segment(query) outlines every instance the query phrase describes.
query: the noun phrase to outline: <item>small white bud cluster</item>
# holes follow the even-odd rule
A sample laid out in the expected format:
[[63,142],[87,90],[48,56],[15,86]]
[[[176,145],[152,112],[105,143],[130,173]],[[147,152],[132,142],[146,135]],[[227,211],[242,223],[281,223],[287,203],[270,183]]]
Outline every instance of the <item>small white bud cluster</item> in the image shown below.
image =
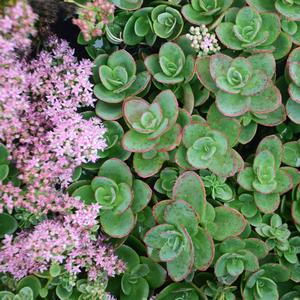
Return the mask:
[[192,26],[189,31],[189,33],[185,35],[191,42],[191,46],[197,51],[199,56],[201,56],[213,54],[221,50],[220,45],[219,47],[218,41],[215,34],[213,33],[209,33],[208,29],[205,25],[201,25],[201,27],[196,27]]

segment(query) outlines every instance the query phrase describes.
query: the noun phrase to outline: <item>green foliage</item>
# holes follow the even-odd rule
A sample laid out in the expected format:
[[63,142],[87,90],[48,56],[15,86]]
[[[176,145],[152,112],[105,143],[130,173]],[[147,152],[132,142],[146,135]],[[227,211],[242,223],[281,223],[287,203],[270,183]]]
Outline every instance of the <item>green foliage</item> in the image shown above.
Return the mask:
[[151,16],[153,23],[153,29],[155,33],[158,37],[170,40],[172,40],[179,36],[183,28],[184,23],[181,14],[175,9],[166,5],[159,5],[152,10]]
[[291,177],[286,170],[280,167],[283,154],[283,149],[281,141],[275,136],[268,136],[261,141],[257,149],[257,153],[254,159],[252,167],[247,167],[238,174],[238,183],[246,190],[254,192],[254,199],[257,206],[263,213],[271,213],[277,209],[280,203],[280,195],[291,189],[293,183]]
[[144,62],[147,69],[154,79],[160,83],[164,84],[168,84],[172,85],[180,83],[185,83],[189,82],[192,78],[194,74],[194,59],[192,55],[185,56],[184,52],[179,45],[172,42],[168,42],[163,44],[159,51],[159,54],[154,54],[147,57]]
[[[197,74],[203,85],[210,90],[216,93],[216,105],[220,112],[226,116],[240,116],[248,112],[256,114],[264,114],[273,112],[281,106],[281,96],[279,91],[273,83],[271,79],[275,71],[275,62],[274,57],[270,54],[265,53],[253,55],[247,58],[241,57],[233,59],[225,54],[218,54],[208,57],[199,58],[197,62]],[[209,66],[209,73],[206,71]]]
[[[274,53],[275,58],[279,59],[287,55],[290,50],[292,44],[287,34],[281,31],[281,26],[280,19],[276,14],[270,13],[260,13],[250,7],[243,7],[238,12],[234,21],[232,22],[223,22],[219,24],[216,30],[218,37],[224,45],[230,49],[237,50],[243,50],[247,52],[265,52],[266,50]],[[280,46],[280,50],[276,48]]]
[[[239,158],[237,157],[236,152],[232,149],[226,136],[221,132],[210,128],[207,124],[203,124],[199,122],[195,122],[184,127],[181,147],[177,151],[177,159],[180,166],[185,169],[208,169],[219,176],[227,177],[232,176],[238,171],[239,166],[238,162]],[[181,157],[180,152],[181,151],[186,154]]]
[[199,25],[212,23],[214,20],[230,7],[234,0],[194,0],[189,4],[184,5],[182,9],[182,13],[187,21],[193,24]]
[[121,247],[117,249],[116,253],[120,259],[121,258],[123,262],[125,262],[127,267],[125,273],[117,279],[112,279],[110,283],[111,289],[120,292],[117,296],[119,300],[134,299],[145,299],[148,297],[150,288],[158,288],[165,282],[166,278],[166,272],[159,264],[154,262],[150,259],[146,257],[141,257],[131,248],[123,244]]
[[101,54],[95,59],[94,76],[95,83],[94,92],[95,96],[100,100],[97,104],[97,109],[96,111],[100,117],[106,120],[114,120],[119,119],[122,115],[122,111],[121,109],[123,100],[127,97],[136,95],[142,92],[147,86],[150,80],[150,75],[145,71],[138,72],[134,58],[126,50],[118,50],[109,56],[106,54]]
[[79,187],[71,194],[76,197],[80,197],[85,203],[97,203],[101,205],[100,220],[103,231],[112,237],[119,238],[127,236],[132,230],[136,221],[135,215],[146,207],[151,198],[152,191],[147,184],[139,180],[133,178],[131,171],[125,163],[119,159],[113,158],[103,163],[99,169],[98,176],[94,177],[90,184]]

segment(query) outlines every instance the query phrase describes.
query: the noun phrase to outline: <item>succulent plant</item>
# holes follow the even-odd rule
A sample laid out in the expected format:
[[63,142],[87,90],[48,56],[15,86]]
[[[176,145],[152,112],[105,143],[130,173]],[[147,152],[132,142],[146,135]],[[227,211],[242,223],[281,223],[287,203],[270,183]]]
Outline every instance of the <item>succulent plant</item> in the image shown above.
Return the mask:
[[134,10],[138,9],[142,6],[143,2],[143,0],[112,0],[112,3],[116,5],[119,8],[125,10]]
[[106,140],[107,146],[102,152],[98,153],[99,158],[113,157],[118,158],[124,161],[128,159],[130,155],[130,153],[122,148],[121,143],[122,138],[124,134],[124,131],[121,125],[116,121],[104,121],[103,123],[107,130],[104,136]]
[[235,19],[230,22],[223,22],[218,25],[216,32],[219,39],[225,46],[233,50],[241,50],[254,53],[257,52],[272,52],[277,60],[287,55],[292,45],[292,43],[287,34],[281,31],[281,26],[280,19],[276,14],[270,13],[260,13],[250,7],[243,7],[238,12]]
[[238,171],[241,162],[235,151],[231,147],[227,138],[222,132],[212,129],[205,123],[196,122],[185,126],[183,132],[182,143],[176,154],[176,160],[179,166],[185,169],[208,169],[219,176],[227,177],[232,176]]
[[296,21],[300,21],[300,2],[297,0],[291,0],[293,1],[285,0],[246,0],[247,3],[252,6],[259,11],[269,11],[276,12],[284,16],[290,20]]
[[219,245],[218,251],[220,255],[215,264],[214,268],[217,279],[223,284],[227,285],[231,285],[242,273],[246,271],[251,272],[256,272],[259,268],[259,259],[264,258],[268,253],[265,243],[258,239],[244,239],[244,240],[237,238],[228,238]]
[[186,299],[193,300],[198,300],[200,299],[198,293],[194,287],[190,284],[186,282],[181,282],[183,283],[172,283],[170,284],[161,291],[155,298],[157,300],[174,300],[179,299],[188,300]]
[[186,20],[187,20],[191,23],[196,25],[209,24],[216,20],[218,16],[219,16],[229,8],[232,4],[233,0],[192,0],[190,4],[184,5],[182,9],[182,13]]
[[101,205],[100,218],[100,222],[104,232],[113,237],[121,238],[127,236],[133,228],[136,222],[136,214],[145,208],[150,200],[152,192],[149,186],[144,182],[140,180],[134,179],[130,170],[124,162],[116,158],[112,158],[103,163],[99,170],[98,176],[93,179],[90,184],[80,186],[71,194],[75,197],[79,197],[86,203],[97,203]]
[[251,194],[245,193],[243,193],[237,197],[234,201],[229,203],[229,206],[240,211],[247,220],[250,225],[254,226],[256,226],[262,223],[262,214],[258,208],[255,202],[254,196]]
[[153,24],[151,16],[153,9],[152,7],[146,7],[136,10],[130,17],[126,23],[123,33],[123,39],[125,44],[132,45],[137,45],[141,43],[145,43],[151,47],[156,41],[157,35],[153,28]]
[[109,56],[106,54],[100,54],[95,60],[95,69],[100,73],[94,77],[96,84],[94,87],[94,95],[101,101],[98,101],[96,111],[100,117],[106,120],[116,120],[122,116],[122,102],[127,97],[136,95],[142,92],[147,86],[150,80],[150,76],[147,71],[137,72],[137,67],[134,58],[126,50],[118,50]]
[[263,300],[279,300],[279,295],[276,282],[284,282],[288,280],[289,274],[288,269],[278,264],[273,264],[269,263],[271,264],[266,264],[260,267],[260,270],[254,273],[249,275],[244,284],[244,287],[242,291],[243,297],[248,300],[252,300],[256,299]]
[[164,84],[168,84],[172,85],[181,83],[188,82],[193,78],[194,72],[194,59],[192,55],[185,56],[184,52],[179,45],[172,42],[168,42],[163,44],[159,51],[159,54],[154,54],[146,57],[144,62],[147,69],[154,79],[159,82]]
[[234,292],[236,291],[237,287],[233,286],[228,286],[213,282],[214,281],[207,280],[206,285],[205,285],[200,289],[203,289],[203,293],[209,298],[207,299],[218,299],[231,300],[235,300],[236,298]]
[[300,44],[300,21],[295,21],[285,18],[283,18],[281,22],[282,31],[283,31],[289,35],[293,42],[295,44],[299,46]]
[[289,250],[289,242],[288,240],[291,234],[291,233],[288,229],[288,225],[282,223],[282,220],[280,216],[276,214],[272,215],[272,216],[267,224],[263,222],[257,226],[256,227],[255,229],[258,234],[263,237],[267,239],[266,241],[267,247],[268,245],[269,250],[275,249],[280,252],[284,252]]
[[0,299],[3,300],[32,300],[34,299],[32,290],[28,287],[24,287],[16,294],[13,293],[8,291],[0,291]]
[[264,114],[272,112],[279,108],[281,104],[281,95],[277,87],[273,84],[271,79],[275,71],[275,62],[274,57],[270,54],[264,53],[250,56],[249,58],[239,57],[234,59],[224,54],[216,54],[212,56],[199,58],[197,62],[197,74],[203,85],[211,91],[216,93],[216,104],[219,111],[226,116],[240,116],[249,111],[255,114]]
[[291,82],[289,85],[288,89],[290,97],[291,98],[287,101],[286,108],[288,117],[295,123],[300,124],[300,83],[299,79],[300,65],[300,48],[297,48],[293,50],[289,56],[287,63],[287,69]]
[[128,98],[123,105],[123,111],[124,117],[130,129],[124,136],[122,140],[122,144],[123,148],[130,152],[135,152],[134,159],[134,169],[143,177],[148,177],[158,172],[161,167],[163,162],[168,158],[167,152],[174,149],[180,143],[181,135],[181,128],[179,124],[176,124],[178,113],[178,104],[175,96],[170,90],[166,90],[159,93],[151,104],[140,98],[136,97]]
[[200,173],[202,179],[205,187],[206,188],[207,196],[211,196],[214,200],[218,200],[222,202],[229,202],[234,200],[234,194],[231,187],[226,182],[226,178],[218,176],[210,172],[205,171],[207,170],[201,170]]
[[[144,237],[144,242],[146,243],[150,257],[154,258],[160,261],[166,262],[169,276],[175,281],[180,281],[188,277],[193,270],[206,270],[212,262],[214,254],[214,244],[212,238],[218,241],[240,234],[245,229],[245,222],[241,215],[236,211],[220,206],[215,209],[205,201],[205,190],[201,179],[195,172],[184,172],[176,181],[173,190],[173,195],[172,200],[161,201],[156,204],[153,209],[153,213],[158,225],[149,230]],[[222,230],[219,226],[225,219],[231,222],[226,230]]]
[[280,203],[280,194],[284,193],[292,188],[292,181],[291,177],[284,169],[280,168],[283,151],[282,142],[275,136],[268,136],[261,141],[257,149],[256,155],[252,167],[247,167],[238,174],[238,182],[245,190],[254,191],[254,198],[257,206],[263,213],[270,213],[276,210]]
[[179,172],[177,168],[167,167],[168,168],[164,168],[160,173],[160,178],[155,182],[154,189],[158,192],[166,195],[170,198],[172,198],[173,188],[176,181],[179,175]]
[[151,17],[153,22],[153,29],[156,35],[161,38],[172,40],[179,36],[183,28],[184,23],[181,14],[176,9],[171,7],[167,5],[159,5],[153,9],[151,13]]
[[120,290],[119,295],[115,295],[121,300],[134,299],[147,299],[149,294],[149,290],[158,288],[165,282],[166,276],[166,271],[158,264],[146,257],[141,257],[131,248],[125,245],[123,245],[117,249],[116,253],[121,260],[126,264],[126,270],[119,280],[112,279],[112,284],[114,287],[114,291],[115,289]]

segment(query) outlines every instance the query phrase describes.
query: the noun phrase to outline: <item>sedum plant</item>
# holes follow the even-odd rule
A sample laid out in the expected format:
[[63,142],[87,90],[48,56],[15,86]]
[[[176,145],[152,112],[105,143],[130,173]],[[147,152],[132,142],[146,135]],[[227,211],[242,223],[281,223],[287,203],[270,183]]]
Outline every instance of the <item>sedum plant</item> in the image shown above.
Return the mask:
[[[161,201],[156,204],[153,210],[154,217],[159,224],[152,228],[145,234],[144,241],[146,243],[148,254],[155,259],[166,263],[169,276],[175,281],[180,281],[186,278],[195,270],[205,271],[211,264],[214,256],[214,247],[213,238],[217,241],[221,241],[231,236],[239,235],[245,229],[245,220],[237,211],[220,206],[215,209],[206,202],[204,186],[200,176],[193,172],[184,172],[176,181],[173,190],[173,195],[172,200]],[[230,220],[230,223],[226,230],[221,230],[220,225],[225,219]]]
[[184,5],[182,8],[182,13],[186,20],[191,23],[196,25],[209,24],[216,20],[216,19],[232,5],[233,0],[193,0],[188,4]]
[[285,169],[280,167],[283,153],[283,149],[281,141],[275,136],[268,136],[261,141],[257,149],[256,155],[254,159],[252,167],[247,167],[238,174],[238,182],[245,190],[254,192],[254,199],[257,206],[263,213],[270,213],[276,210],[280,203],[280,195],[286,192],[292,188],[292,179]]
[[165,90],[158,94],[151,104],[141,98],[135,97],[128,98],[123,105],[123,112],[126,122],[130,128],[125,134],[122,140],[122,144],[123,148],[130,152],[134,152],[134,167],[137,173],[142,177],[148,177],[158,172],[161,167],[163,162],[168,159],[168,151],[172,150],[179,144],[181,137],[181,129],[180,125],[176,123],[178,115],[178,104],[175,95],[169,90]]
[[276,1],[270,0],[246,0],[247,3],[252,6],[259,11],[269,11],[276,12],[289,19],[289,20],[300,21],[300,2],[297,0],[292,1],[284,0],[274,0]]
[[239,169],[241,161],[236,152],[231,147],[226,135],[219,131],[211,129],[207,124],[198,122],[186,125],[183,131],[182,140],[182,144],[178,149],[176,155],[176,161],[183,169],[208,169],[215,174],[219,176],[226,177],[233,176]]
[[290,98],[287,102],[286,107],[288,116],[294,123],[299,124],[300,124],[300,83],[299,79],[300,65],[300,48],[297,48],[293,50],[289,56],[287,64],[287,69],[291,82],[289,85],[288,89],[290,97]]
[[135,10],[141,7],[143,3],[143,0],[112,0],[112,3],[118,7],[119,8],[125,10]]
[[123,39],[125,44],[132,45],[137,45],[141,43],[145,43],[150,46],[151,46],[155,43],[157,36],[153,28],[153,22],[151,18],[151,14],[154,8],[150,7],[146,7],[137,10],[132,14],[126,23],[124,28],[123,35]]
[[281,32],[281,26],[280,19],[276,14],[270,13],[260,13],[250,7],[243,7],[237,12],[235,20],[220,23],[216,30],[217,35],[220,41],[227,47],[233,50],[241,50],[252,53],[259,52],[273,52],[276,59],[279,59],[285,56],[289,51],[291,47],[291,42],[287,34]]
[[173,189],[175,183],[179,175],[179,172],[177,168],[167,167],[160,172],[160,176],[155,183],[154,188],[159,193],[167,195],[168,199],[172,197]]
[[114,120],[119,119],[122,115],[122,102],[127,97],[136,95],[142,92],[147,86],[150,80],[150,75],[145,71],[137,72],[137,66],[133,57],[126,50],[118,50],[109,56],[106,54],[100,54],[95,60],[95,68],[98,73],[95,77],[96,83],[94,87],[94,94],[99,99],[96,110],[101,118],[108,120]]
[[[164,283],[166,279],[166,272],[159,264],[154,262],[146,257],[140,256],[131,248],[126,245],[123,245],[117,249],[116,253],[121,260],[126,263],[126,270],[123,275],[118,278],[113,278],[109,284],[109,288],[115,296],[118,296],[118,299],[122,300],[131,299],[147,299],[149,295],[151,289],[155,289],[160,287]],[[115,291],[121,291],[118,293]]]
[[215,274],[217,278],[222,284],[229,285],[236,281],[241,274],[246,271],[249,272],[256,272],[259,268],[259,259],[263,258],[267,255],[268,251],[266,245],[260,240],[255,238],[242,240],[238,238],[228,238],[219,245],[219,253],[220,255],[215,264],[214,268]]
[[208,57],[202,57],[197,60],[197,74],[202,84],[216,95],[216,104],[218,109],[223,115],[232,117],[236,116],[240,116],[248,112],[256,114],[264,114],[273,112],[281,106],[281,95],[277,87],[273,84],[272,80],[275,70],[275,62],[274,57],[270,54],[264,53],[250,56],[246,58],[243,57],[233,58],[223,54],[218,54]]
[[[0,3],[0,299],[103,300],[295,300],[300,297],[300,170],[300,105],[300,0],[67,0],[63,1],[19,0],[5,0]],[[78,37],[75,51],[55,37],[45,41],[46,35],[60,33],[65,16],[57,15],[55,26],[44,28],[45,15],[54,16],[60,9],[78,15],[73,21],[81,33],[69,31],[65,38]],[[82,50],[94,61],[85,59]]]
[[259,268],[260,270],[248,276],[244,284],[242,292],[243,297],[248,300],[261,299],[261,300],[266,299],[279,299],[279,295],[277,287],[277,283],[284,282],[288,280],[289,274],[288,270],[284,267],[278,264],[273,264],[265,264]]
[[175,9],[167,5],[159,5],[153,9],[151,13],[151,18],[153,22],[153,29],[156,35],[161,38],[165,39],[172,40],[179,36],[183,28],[184,23],[181,14]]
[[160,49],[158,55],[154,54],[147,57],[144,62],[147,69],[156,81],[163,84],[167,84],[172,85],[176,84],[189,82],[192,78],[194,74],[194,59],[192,55],[185,56],[184,52],[179,45],[172,42],[166,42]]
[[101,206],[100,219],[102,230],[110,236],[117,238],[121,238],[127,236],[132,230],[136,222],[136,214],[144,209],[147,205],[151,198],[152,191],[147,184],[140,180],[134,179],[130,170],[124,162],[118,159],[114,158],[108,160],[102,164],[98,172],[98,176],[94,177],[90,184],[85,184],[77,188],[72,194],[73,197],[78,197],[87,204],[97,203]]
[[212,197],[212,199],[221,201],[222,202],[229,202],[234,200],[234,193],[231,188],[229,184],[226,183],[226,178],[218,176],[205,170],[199,171],[206,189],[207,195]]

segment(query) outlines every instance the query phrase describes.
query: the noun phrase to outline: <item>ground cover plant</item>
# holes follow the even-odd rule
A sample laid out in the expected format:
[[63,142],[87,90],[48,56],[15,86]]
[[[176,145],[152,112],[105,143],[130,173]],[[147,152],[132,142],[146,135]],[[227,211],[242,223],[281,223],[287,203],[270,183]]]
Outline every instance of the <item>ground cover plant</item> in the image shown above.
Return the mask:
[[300,0],[155,0],[2,0],[0,4],[0,300],[238,300],[300,300]]

